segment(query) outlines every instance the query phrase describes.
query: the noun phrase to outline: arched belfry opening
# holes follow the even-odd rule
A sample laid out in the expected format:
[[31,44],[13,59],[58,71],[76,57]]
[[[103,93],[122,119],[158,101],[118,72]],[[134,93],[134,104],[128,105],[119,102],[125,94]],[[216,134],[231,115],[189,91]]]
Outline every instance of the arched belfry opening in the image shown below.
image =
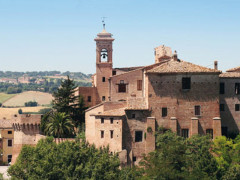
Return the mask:
[[104,48],[101,50],[101,60],[99,61],[104,62],[108,62],[108,50]]

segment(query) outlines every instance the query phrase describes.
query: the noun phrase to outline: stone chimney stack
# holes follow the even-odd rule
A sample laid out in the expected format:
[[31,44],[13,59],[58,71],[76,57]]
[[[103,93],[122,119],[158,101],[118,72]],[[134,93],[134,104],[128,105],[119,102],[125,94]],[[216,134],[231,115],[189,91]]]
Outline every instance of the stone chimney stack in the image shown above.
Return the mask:
[[217,70],[218,70],[218,61],[214,61],[214,69]]
[[178,61],[177,51],[175,50],[173,55],[173,59],[174,61]]

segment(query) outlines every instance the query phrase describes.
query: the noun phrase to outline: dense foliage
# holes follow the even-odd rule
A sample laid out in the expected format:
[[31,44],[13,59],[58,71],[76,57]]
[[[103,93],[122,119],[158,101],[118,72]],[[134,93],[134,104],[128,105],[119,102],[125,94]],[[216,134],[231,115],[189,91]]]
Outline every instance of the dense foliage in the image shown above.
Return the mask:
[[154,179],[159,180],[172,180],[179,179],[183,180],[202,179],[236,180],[240,179],[240,136],[233,140],[222,136],[213,140],[208,136],[195,136],[185,139],[169,131],[163,132],[159,130],[156,134],[156,150],[146,155],[140,163],[140,166],[119,168],[120,163],[116,155],[110,155],[107,149],[97,149],[93,146],[88,145],[84,140],[73,142],[66,142],[56,145],[50,137],[45,140],[41,140],[35,148],[28,146],[24,147],[18,159],[16,164],[9,168],[9,172],[11,176],[20,179],[120,179],[135,180],[133,179],[150,180]]
[[[40,127],[42,132],[46,135],[50,135],[56,137],[73,137],[77,128],[83,131],[84,129],[85,115],[85,111],[87,107],[85,107],[84,101],[82,96],[76,96],[75,94],[76,90],[76,86],[73,80],[72,81],[69,77],[65,80],[61,82],[61,86],[58,89],[53,95],[54,99],[52,103],[53,107],[53,110],[46,113],[45,114],[42,119]],[[60,132],[61,129],[61,134]]]
[[96,149],[95,147],[88,144],[83,141],[74,141],[72,142],[66,141],[57,145],[54,141],[53,143],[53,138],[48,138],[39,142],[36,147],[24,146],[18,158],[16,163],[9,168],[8,172],[13,178],[18,179],[46,179],[50,180],[81,179],[107,179],[112,180],[117,179],[120,173],[119,164],[118,156],[109,154],[108,149]]
[[24,103],[25,105],[25,107],[34,107],[38,106],[38,103],[35,101],[29,101]]

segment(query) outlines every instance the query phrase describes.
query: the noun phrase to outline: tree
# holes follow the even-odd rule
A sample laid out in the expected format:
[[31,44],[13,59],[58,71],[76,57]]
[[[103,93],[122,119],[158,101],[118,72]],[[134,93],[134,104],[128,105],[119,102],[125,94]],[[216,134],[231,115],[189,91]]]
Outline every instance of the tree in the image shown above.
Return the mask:
[[218,171],[217,162],[214,157],[210,151],[212,143],[208,136],[194,136],[188,139],[183,138],[170,131],[165,132],[160,129],[156,134],[156,150],[148,154],[144,158],[140,163],[144,172],[143,174],[146,179],[215,179]]
[[84,101],[83,96],[79,95],[81,96],[78,96],[77,103],[73,113],[73,122],[76,128],[77,127],[83,126],[83,125],[85,122],[85,111],[88,107],[85,106],[85,102]]
[[37,147],[24,146],[15,164],[10,167],[8,171],[12,178],[21,179],[47,179],[51,180],[80,179],[91,179],[95,180],[99,179],[108,180],[113,180],[118,179],[120,171],[119,166],[120,164],[117,155],[111,155],[107,148],[98,149],[93,146],[88,144],[84,141],[66,141],[62,143],[57,144],[53,142],[53,138],[48,137],[48,138],[40,140],[36,146]]
[[54,112],[49,118],[49,123],[48,121],[45,125],[45,129],[44,130],[45,134],[50,135],[48,136],[53,136],[57,138],[61,138],[72,137],[74,134],[74,126],[70,117],[63,112]]
[[68,75],[67,79],[61,82],[61,86],[58,88],[57,92],[53,93],[54,100],[53,101],[53,108],[57,110],[59,112],[64,112],[67,114],[68,114],[72,115],[76,106],[76,102],[77,98],[75,95],[76,87],[73,80],[70,80]]

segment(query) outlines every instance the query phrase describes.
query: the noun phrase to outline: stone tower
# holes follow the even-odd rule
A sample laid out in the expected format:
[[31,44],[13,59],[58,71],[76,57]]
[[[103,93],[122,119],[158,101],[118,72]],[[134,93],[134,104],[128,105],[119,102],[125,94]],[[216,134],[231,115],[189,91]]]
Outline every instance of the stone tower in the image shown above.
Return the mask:
[[108,101],[109,99],[109,83],[108,81],[110,76],[112,76],[112,43],[114,40],[111,33],[106,32],[105,27],[102,32],[98,34],[96,38],[94,39],[96,42],[96,83],[97,91],[100,101]]

